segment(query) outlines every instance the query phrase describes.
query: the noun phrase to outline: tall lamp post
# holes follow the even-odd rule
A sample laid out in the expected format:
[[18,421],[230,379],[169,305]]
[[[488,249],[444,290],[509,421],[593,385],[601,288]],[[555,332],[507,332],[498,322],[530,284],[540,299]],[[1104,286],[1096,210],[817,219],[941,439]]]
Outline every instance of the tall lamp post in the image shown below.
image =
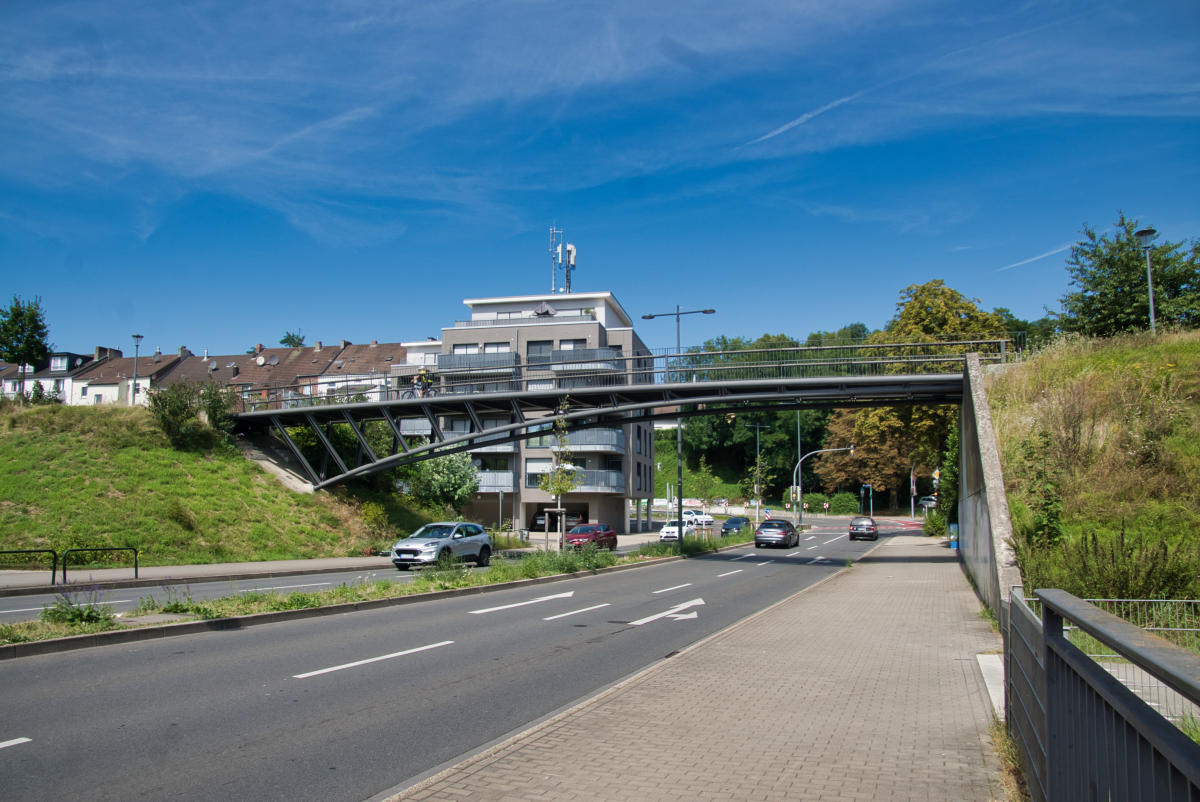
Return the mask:
[[760,437],[762,428],[771,428],[771,424],[746,424],[747,428],[756,428],[756,453],[755,476],[756,508],[756,525],[757,525],[761,508],[760,462],[761,456]]
[[793,478],[793,485],[797,487],[799,491],[799,498],[796,502],[796,509],[794,512],[794,520],[797,526],[802,522],[801,506],[803,502],[802,485],[801,465],[805,459],[816,454],[834,452],[849,451],[853,456],[854,446],[840,448],[816,450],[802,456],[795,466]]
[[1149,299],[1149,307],[1150,327],[1152,336],[1156,335],[1154,297],[1151,268],[1151,258],[1150,253],[1153,246],[1152,243],[1157,235],[1157,231],[1152,226],[1138,231],[1133,235],[1138,239],[1145,254],[1146,260],[1147,276]]
[[131,336],[135,344],[135,356],[133,382],[130,405],[136,405],[137,402],[138,356],[140,344],[144,335],[136,334]]
[[[683,554],[683,520],[682,471],[682,417],[677,418],[677,484],[676,491],[679,533],[678,540],[680,553]],[[681,359],[680,320],[681,315],[694,314],[714,314],[716,310],[712,309],[682,311],[678,304],[674,313],[659,313],[642,315],[642,319],[651,320],[657,317],[675,316],[677,325],[677,369]]]

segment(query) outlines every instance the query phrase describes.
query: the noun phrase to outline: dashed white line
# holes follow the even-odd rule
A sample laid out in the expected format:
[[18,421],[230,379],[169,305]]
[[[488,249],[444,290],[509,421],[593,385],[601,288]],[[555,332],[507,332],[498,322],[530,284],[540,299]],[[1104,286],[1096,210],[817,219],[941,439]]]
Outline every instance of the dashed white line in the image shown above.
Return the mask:
[[250,589],[245,589],[238,591],[244,593],[259,592],[265,590],[283,589],[330,585],[333,583],[327,582],[317,583],[300,584],[281,586],[277,586],[262,588],[257,587]]
[[437,648],[443,646],[453,644],[453,640],[438,643],[377,657],[328,668],[293,676],[293,678],[300,679],[342,670],[397,657]]
[[718,578],[723,577],[742,572],[742,569],[737,569],[739,570],[732,571],[722,574],[718,575]]
[[823,545],[826,545],[842,538],[842,537],[846,537],[846,535],[839,535],[839,536],[832,539],[823,543]]
[[798,551],[784,556],[789,557],[790,557],[798,555],[800,552]]
[[0,742],[0,749],[30,742],[33,740],[25,737],[22,737],[6,741]]
[[812,535],[804,539],[807,541],[809,541],[814,539],[817,537],[814,535]]
[[[44,609],[44,607],[39,607],[37,608],[28,608],[9,610],[0,610],[0,615],[34,611],[40,611]],[[101,604],[114,604],[133,603],[133,600],[116,600],[114,601],[104,602]]]
[[756,564],[757,566],[761,566],[772,563],[775,561],[773,560],[768,560],[768,561],[761,563]]
[[598,609],[612,605],[609,603],[605,603],[578,610],[560,614],[544,618],[543,620],[547,621],[597,609]]
[[819,544],[808,548],[807,550],[811,550],[819,547]]
[[658,594],[690,586],[693,584],[691,583],[686,583],[684,584],[653,592],[654,594]]
[[747,558],[753,555],[751,554],[747,554],[734,558],[730,561],[735,561]]

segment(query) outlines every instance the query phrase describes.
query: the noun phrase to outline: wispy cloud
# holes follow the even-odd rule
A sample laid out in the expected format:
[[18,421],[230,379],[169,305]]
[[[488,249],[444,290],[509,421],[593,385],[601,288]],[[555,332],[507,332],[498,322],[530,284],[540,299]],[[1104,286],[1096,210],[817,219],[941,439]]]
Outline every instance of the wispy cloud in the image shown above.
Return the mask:
[[861,96],[868,91],[864,89],[828,103],[793,120],[758,138],[746,143],[743,147],[755,144],[770,139],[810,120],[825,112]]
[[1072,247],[1075,243],[1068,243],[1041,254],[1009,265],[998,269],[992,272],[1000,272],[1031,263],[1065,251]]

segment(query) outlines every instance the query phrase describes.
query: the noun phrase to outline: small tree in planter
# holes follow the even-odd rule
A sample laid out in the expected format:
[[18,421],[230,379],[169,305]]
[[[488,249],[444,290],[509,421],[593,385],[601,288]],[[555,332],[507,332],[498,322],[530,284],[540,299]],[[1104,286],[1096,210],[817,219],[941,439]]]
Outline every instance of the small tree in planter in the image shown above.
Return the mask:
[[[560,551],[565,541],[565,512],[562,508],[562,497],[580,486],[582,479],[578,474],[578,468],[572,462],[572,453],[569,443],[569,435],[565,418],[568,404],[565,399],[563,405],[559,408],[554,425],[555,438],[554,461],[552,470],[542,475],[538,485],[539,489],[555,497],[555,505],[559,513],[559,545]],[[544,521],[547,540],[550,522],[548,510]]]

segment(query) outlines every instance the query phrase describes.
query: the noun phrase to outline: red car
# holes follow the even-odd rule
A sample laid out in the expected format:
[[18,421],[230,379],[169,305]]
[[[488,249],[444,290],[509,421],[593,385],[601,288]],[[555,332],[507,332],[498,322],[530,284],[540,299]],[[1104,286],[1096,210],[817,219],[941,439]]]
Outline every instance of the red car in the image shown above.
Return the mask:
[[597,549],[605,548],[614,551],[617,547],[617,535],[608,524],[598,523],[577,526],[571,529],[566,536],[566,544],[578,550],[589,544],[594,544]]

